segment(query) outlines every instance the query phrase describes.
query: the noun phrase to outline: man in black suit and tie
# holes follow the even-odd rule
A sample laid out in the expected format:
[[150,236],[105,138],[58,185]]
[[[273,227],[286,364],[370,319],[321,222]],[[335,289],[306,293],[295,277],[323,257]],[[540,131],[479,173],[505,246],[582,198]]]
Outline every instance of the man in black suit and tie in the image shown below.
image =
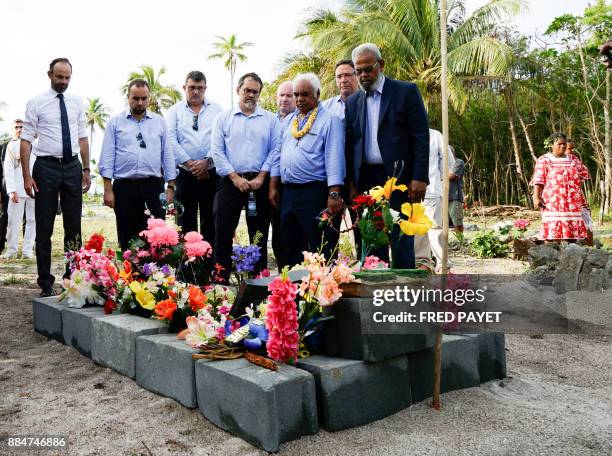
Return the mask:
[[[377,185],[383,186],[390,176],[398,177],[397,185],[403,184],[408,186],[408,192],[394,192],[391,199],[391,207],[398,211],[403,202],[419,202],[423,200],[428,183],[429,139],[428,119],[421,96],[415,84],[391,79],[384,76],[384,61],[377,45],[366,43],[355,48],[351,54],[361,90],[357,91],[346,100],[345,116],[346,140],[345,147],[347,170],[346,185],[351,199]],[[400,235],[399,229],[395,225],[391,242],[396,268],[414,268],[414,236]],[[389,257],[388,247],[371,252],[386,262]]]

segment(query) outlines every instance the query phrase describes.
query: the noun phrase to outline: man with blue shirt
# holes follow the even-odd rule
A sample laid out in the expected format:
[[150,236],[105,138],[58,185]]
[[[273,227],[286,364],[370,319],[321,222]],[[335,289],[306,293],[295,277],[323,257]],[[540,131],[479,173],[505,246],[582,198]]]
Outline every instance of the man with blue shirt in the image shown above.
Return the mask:
[[322,102],[323,107],[328,111],[344,120],[345,116],[345,100],[358,89],[358,84],[353,61],[348,59],[346,60],[340,60],[335,67],[335,81],[340,93],[336,96],[330,98]]
[[[206,77],[201,71],[192,71],[187,74],[183,89],[185,93],[185,101],[180,101],[170,108],[165,117],[168,130],[168,146],[172,149],[178,169],[175,199],[183,205],[184,211],[180,219],[180,223],[183,233],[198,230],[210,243],[214,243],[214,227],[213,204],[217,180],[217,176],[210,157],[210,138],[214,119],[222,110],[220,105],[205,98],[206,86]],[[198,208],[200,218],[198,223]]]
[[[280,208],[281,236],[285,250],[285,257],[289,265],[294,265],[303,261],[302,251],[307,250],[315,253],[319,248],[328,260],[338,243],[338,228],[343,204],[340,193],[345,177],[344,132],[342,121],[336,116],[325,110],[319,102],[321,84],[317,76],[311,73],[299,74],[293,81],[293,88],[297,109],[293,118],[284,134],[280,156],[275,160],[269,197],[272,205]],[[323,229],[319,228],[318,216],[325,210],[332,219],[333,226]],[[279,192],[282,183],[282,200]]]
[[223,112],[215,119],[211,140],[211,154],[220,177],[214,204],[215,229],[214,258],[224,269],[221,276],[227,280],[231,269],[232,241],[243,208],[247,209],[246,218],[250,240],[252,243],[257,232],[261,233],[259,243],[261,256],[255,267],[255,273],[267,268],[267,242],[270,223],[270,206],[268,200],[269,176],[274,157],[279,154],[280,142],[279,138],[280,128],[276,115],[257,106],[263,83],[260,77],[254,73],[247,73],[240,78],[236,89],[239,100],[238,106]]
[[119,244],[123,251],[128,250],[130,239],[146,228],[148,216],[144,211],[148,210],[153,217],[165,219],[165,212],[160,203],[159,196],[164,190],[164,179],[168,184],[165,196],[170,204],[174,197],[176,166],[172,152],[167,146],[167,132],[165,122],[160,115],[147,111],[149,100],[149,87],[146,81],[141,79],[133,79],[128,85],[128,110],[113,117],[107,124],[99,162],[99,170],[104,182],[104,204],[115,211]]

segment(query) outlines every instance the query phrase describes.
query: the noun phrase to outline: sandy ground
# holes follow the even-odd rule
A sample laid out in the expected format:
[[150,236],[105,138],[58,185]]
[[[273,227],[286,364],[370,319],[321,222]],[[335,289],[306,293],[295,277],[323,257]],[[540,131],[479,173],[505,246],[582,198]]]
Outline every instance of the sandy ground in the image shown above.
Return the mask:
[[[531,339],[525,336],[507,336],[508,379],[488,383],[478,388],[443,394],[443,410],[436,413],[424,402],[389,417],[366,426],[334,433],[324,432],[282,445],[280,454],[294,455],[321,454],[334,455],[373,454],[467,454],[612,454],[612,337],[550,336],[546,335],[543,339]],[[70,442],[67,451],[43,454],[122,455],[240,455],[264,454],[247,443],[217,428],[201,416],[197,410],[189,410],[171,400],[143,390],[134,381],[99,366],[73,349],[33,333],[30,299],[38,294],[36,289],[15,287],[0,288],[0,305],[3,317],[0,322],[0,436],[25,435],[63,435]],[[32,451],[9,451],[7,447],[0,447],[0,454],[36,454]]]

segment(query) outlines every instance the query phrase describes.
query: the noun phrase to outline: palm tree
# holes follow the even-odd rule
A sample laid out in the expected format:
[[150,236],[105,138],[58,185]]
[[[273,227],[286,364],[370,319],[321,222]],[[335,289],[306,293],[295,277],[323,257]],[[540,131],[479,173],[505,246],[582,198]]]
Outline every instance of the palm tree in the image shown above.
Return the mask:
[[230,74],[230,94],[231,106],[233,106],[234,80],[237,62],[239,61],[243,62],[247,60],[246,55],[242,53],[246,47],[253,46],[253,43],[247,42],[238,43],[237,34],[233,34],[226,38],[217,35],[218,41],[212,44],[218,52],[208,56],[208,59],[225,59],[224,64],[225,68],[229,70]]
[[[0,109],[3,109],[6,105],[6,103],[2,101],[0,101]],[[0,116],[0,122],[4,120],[3,117]]]
[[128,78],[128,82],[122,87],[122,93],[126,96],[129,82],[134,79],[143,79],[148,83],[150,91],[150,100],[148,109],[153,112],[160,114],[162,109],[167,109],[182,99],[181,92],[171,85],[163,85],[159,79],[166,73],[166,68],[162,66],[157,74],[153,66],[147,65],[140,65],[140,72],[131,72]]
[[[327,10],[320,10],[304,23],[298,36],[309,41],[314,54],[325,61],[324,86],[331,86],[333,75],[333,65],[337,60],[349,58],[356,43],[373,42],[379,46],[385,60],[385,73],[394,78],[413,81],[419,86],[426,105],[439,100],[441,68],[439,13],[439,0],[347,0],[346,4],[339,13]],[[505,76],[511,57],[511,48],[496,37],[495,32],[505,18],[518,13],[523,4],[522,0],[492,0],[466,17],[463,0],[450,0],[448,4],[448,72],[449,98],[453,107],[460,112],[466,107],[470,86]]]
[[106,123],[110,115],[106,106],[102,103],[101,103],[99,98],[88,98],[89,105],[86,112],[86,123],[90,130],[90,150],[92,149],[94,129],[96,126],[102,130],[105,130]]

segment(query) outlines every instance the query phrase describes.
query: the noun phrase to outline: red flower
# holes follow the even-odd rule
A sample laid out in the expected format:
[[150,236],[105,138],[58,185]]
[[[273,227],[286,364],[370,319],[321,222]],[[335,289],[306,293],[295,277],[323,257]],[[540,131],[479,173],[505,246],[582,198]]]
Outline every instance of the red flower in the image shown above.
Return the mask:
[[358,195],[358,196],[354,198],[353,202],[358,206],[371,206],[375,204],[375,200],[372,196],[368,195]]
[[85,248],[89,250],[93,250],[98,253],[101,253],[105,239],[103,235],[98,233],[94,233],[87,242],[85,246]]
[[157,315],[159,319],[165,319],[172,322],[173,314],[177,310],[177,306],[174,301],[170,299],[165,299],[167,300],[160,301],[155,307],[154,311],[156,315]]
[[105,314],[111,314],[116,308],[116,302],[110,299],[107,299],[104,304],[104,310]]
[[376,218],[381,218],[382,216],[382,212],[380,211],[376,211],[373,213],[373,217]]
[[207,298],[200,288],[192,285],[189,289],[189,302],[193,311],[197,313],[199,310],[204,309]]

